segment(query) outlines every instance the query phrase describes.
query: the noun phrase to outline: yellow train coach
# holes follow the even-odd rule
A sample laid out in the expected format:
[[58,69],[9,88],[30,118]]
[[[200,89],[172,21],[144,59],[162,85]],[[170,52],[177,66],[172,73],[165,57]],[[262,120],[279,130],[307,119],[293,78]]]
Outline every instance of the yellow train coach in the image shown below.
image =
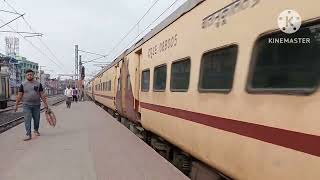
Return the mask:
[[148,143],[185,173],[195,180],[221,178],[257,180],[283,179],[298,180],[305,179],[311,180],[320,179],[320,125],[319,120],[320,94],[318,90],[320,73],[320,20],[319,1],[309,0],[195,0],[189,0],[133,46],[124,52],[90,82],[90,91],[93,99],[119,114],[134,132],[140,134]]

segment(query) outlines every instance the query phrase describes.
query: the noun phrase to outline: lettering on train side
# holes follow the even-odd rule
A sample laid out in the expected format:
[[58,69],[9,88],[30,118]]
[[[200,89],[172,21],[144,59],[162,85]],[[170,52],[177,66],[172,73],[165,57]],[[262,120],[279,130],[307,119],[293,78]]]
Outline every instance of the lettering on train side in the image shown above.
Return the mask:
[[204,18],[202,22],[202,28],[205,29],[213,25],[214,25],[214,27],[218,28],[226,24],[227,22],[227,17],[230,17],[240,12],[249,8],[253,8],[261,1],[259,0],[233,0],[233,2],[227,6],[219,10]]
[[174,47],[177,46],[178,39],[178,35],[176,33],[175,35],[170,37],[171,38],[166,39],[152,47],[148,49],[148,58],[151,59],[152,59],[154,55],[160,54],[168,50],[169,49]]

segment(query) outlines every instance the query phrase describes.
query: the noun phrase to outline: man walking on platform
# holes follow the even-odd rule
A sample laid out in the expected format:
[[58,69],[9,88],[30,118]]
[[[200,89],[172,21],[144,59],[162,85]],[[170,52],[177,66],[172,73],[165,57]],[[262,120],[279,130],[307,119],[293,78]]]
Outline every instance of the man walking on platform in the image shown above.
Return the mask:
[[25,120],[25,124],[26,136],[24,140],[25,141],[31,140],[32,137],[31,132],[31,121],[33,117],[34,123],[34,132],[36,136],[40,136],[39,130],[40,116],[40,112],[41,100],[43,101],[44,105],[45,108],[48,109],[48,105],[47,102],[42,85],[42,84],[35,80],[34,79],[34,74],[33,70],[29,69],[26,72],[26,78],[27,80],[21,84],[19,88],[19,92],[16,101],[16,106],[15,111],[19,110],[18,109],[18,105],[22,99],[23,108],[23,112],[26,113]]
[[73,102],[75,101],[76,103],[78,99],[78,92],[76,88],[74,86],[72,90]]
[[66,89],[64,95],[67,97],[66,102],[67,108],[70,108],[71,106],[72,96],[73,98],[72,94],[72,90],[70,86],[70,84]]

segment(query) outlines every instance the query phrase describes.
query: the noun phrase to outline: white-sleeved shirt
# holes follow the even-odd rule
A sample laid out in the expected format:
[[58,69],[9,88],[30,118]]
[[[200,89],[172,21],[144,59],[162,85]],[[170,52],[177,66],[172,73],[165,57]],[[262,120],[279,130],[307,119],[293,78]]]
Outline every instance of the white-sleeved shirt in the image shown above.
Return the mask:
[[69,88],[66,89],[64,94],[66,95],[64,96],[71,97],[72,97],[72,89],[71,88],[67,89]]

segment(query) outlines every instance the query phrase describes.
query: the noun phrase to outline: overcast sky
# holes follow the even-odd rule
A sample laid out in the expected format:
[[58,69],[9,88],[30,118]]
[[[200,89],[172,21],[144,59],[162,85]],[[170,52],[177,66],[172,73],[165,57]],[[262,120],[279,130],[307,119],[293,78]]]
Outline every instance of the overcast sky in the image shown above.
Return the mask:
[[[24,17],[36,32],[45,34],[41,39],[54,53],[56,57],[54,57],[36,37],[30,38],[26,38],[42,51],[45,55],[40,52],[23,38],[17,34],[11,33],[0,33],[0,52],[5,53],[5,36],[15,36],[20,38],[20,48],[19,55],[23,56],[32,61],[37,62],[48,72],[55,76],[59,73],[74,73],[74,45],[78,44],[80,49],[103,54],[107,54],[136,23],[151,6],[157,0],[118,0],[114,1],[100,0],[34,0],[30,1],[24,0],[5,0],[20,13],[26,13]],[[176,0],[160,0],[142,21],[139,26],[140,32],[174,2]],[[31,31],[23,19],[19,19],[10,24],[10,27],[5,27],[1,28],[2,31],[12,28],[16,31]],[[138,28],[136,28],[117,49],[117,50],[111,54],[112,58],[128,45],[138,34]],[[3,24],[18,16],[8,13],[0,12],[0,24]],[[162,20],[187,0],[178,0],[170,10],[161,17]],[[91,64],[86,66],[88,74],[92,74],[101,68]],[[12,8],[2,0],[0,0],[1,10],[8,10],[12,11]],[[83,61],[98,57],[96,56],[83,54]],[[107,59],[102,59],[98,61],[107,61]],[[55,61],[58,65],[56,65],[51,61]],[[158,21],[151,27],[159,23]]]

